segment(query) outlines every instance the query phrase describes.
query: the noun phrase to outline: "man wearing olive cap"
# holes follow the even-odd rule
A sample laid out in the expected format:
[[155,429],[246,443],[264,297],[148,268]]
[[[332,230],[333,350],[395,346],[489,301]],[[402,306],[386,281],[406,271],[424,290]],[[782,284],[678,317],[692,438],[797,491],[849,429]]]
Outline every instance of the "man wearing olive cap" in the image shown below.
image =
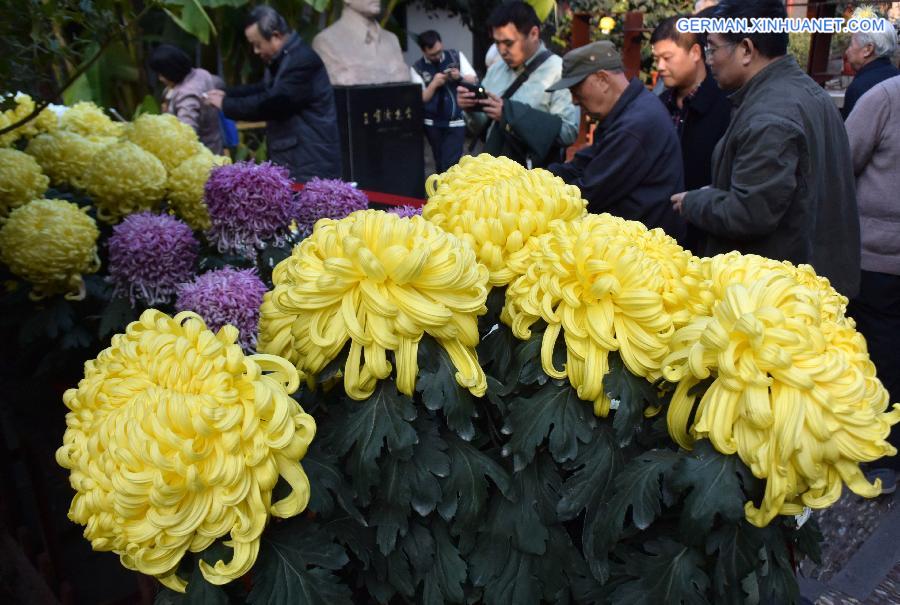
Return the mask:
[[622,61],[615,46],[608,41],[600,41],[576,49],[564,55],[562,77],[548,91],[568,88],[572,92],[573,102],[598,123],[591,146],[578,152],[570,162],[549,165],[548,169],[568,183],[580,187],[583,196],[589,203],[588,210],[593,213],[607,212],[627,219],[641,221],[649,228],[659,227],[680,241],[684,240],[686,224],[673,210],[669,201],[672,194],[679,192],[683,186],[682,158],[677,134],[671,119],[663,104],[636,78],[629,81],[624,74]]

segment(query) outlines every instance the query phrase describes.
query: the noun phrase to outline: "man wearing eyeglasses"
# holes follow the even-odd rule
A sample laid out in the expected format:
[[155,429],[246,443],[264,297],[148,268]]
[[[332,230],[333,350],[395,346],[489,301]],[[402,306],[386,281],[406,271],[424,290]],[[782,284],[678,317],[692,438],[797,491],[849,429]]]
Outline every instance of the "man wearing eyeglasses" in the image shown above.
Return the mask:
[[567,89],[548,92],[547,88],[559,79],[562,69],[562,59],[546,49],[540,38],[540,21],[532,7],[521,1],[502,3],[490,15],[488,23],[502,60],[491,65],[482,83],[486,95],[480,95],[461,86],[457,88],[457,104],[465,111],[476,132],[486,135],[484,151],[492,155],[508,157],[529,167],[542,167],[559,160],[564,149],[575,141],[578,131],[580,116]]
[[[787,54],[788,34],[709,33],[705,55],[719,87],[731,92],[732,121],[713,153],[712,186],[673,195],[673,208],[707,235],[701,253],[710,256],[732,250],[811,265],[845,296],[855,296],[860,282],[860,232],[849,143],[840,115],[826,92],[801,69],[794,58]],[[787,17],[782,0],[722,0],[712,16],[722,18]]]

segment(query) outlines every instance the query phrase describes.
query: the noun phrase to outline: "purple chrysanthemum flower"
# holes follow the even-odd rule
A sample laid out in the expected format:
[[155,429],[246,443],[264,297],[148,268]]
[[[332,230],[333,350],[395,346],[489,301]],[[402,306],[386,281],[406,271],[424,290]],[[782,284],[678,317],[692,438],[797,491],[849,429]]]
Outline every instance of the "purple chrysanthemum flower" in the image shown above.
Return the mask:
[[190,227],[182,221],[171,215],[159,215],[148,212],[131,214],[113,228],[113,235],[108,239],[109,255],[109,281],[113,283],[116,296],[127,297],[133,306],[139,300],[150,306],[170,302],[178,285],[193,278],[199,244]]
[[217,331],[228,323],[240,331],[239,344],[246,350],[252,350],[256,345],[260,308],[267,288],[257,275],[255,269],[238,270],[232,267],[226,267],[208,272],[195,278],[193,282],[183,284],[179,287],[176,305],[177,311],[194,311],[203,318],[210,330]]
[[297,219],[297,224],[301,237],[306,237],[311,234],[315,223],[322,218],[341,219],[356,211],[368,208],[368,199],[365,193],[349,184],[338,179],[324,179],[314,178],[307,182],[298,197],[299,205],[299,213]]
[[395,214],[403,218],[410,218],[414,216],[418,216],[422,214],[422,207],[417,207],[409,205],[404,205],[392,208],[388,212]]
[[294,196],[288,170],[268,162],[257,164],[250,162],[239,162],[234,164],[213,168],[205,185],[204,198],[210,216],[211,228],[206,232],[209,239],[216,244],[220,252],[236,253],[251,258],[257,249],[261,249],[268,245],[281,245],[290,234],[289,226],[296,217],[298,204]]

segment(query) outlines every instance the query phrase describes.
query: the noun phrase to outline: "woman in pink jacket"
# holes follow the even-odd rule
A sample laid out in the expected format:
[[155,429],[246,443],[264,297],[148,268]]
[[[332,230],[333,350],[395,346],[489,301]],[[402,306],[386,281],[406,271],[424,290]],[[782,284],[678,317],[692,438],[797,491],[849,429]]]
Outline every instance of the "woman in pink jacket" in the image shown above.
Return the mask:
[[218,110],[204,103],[203,95],[209,90],[221,88],[221,81],[203,68],[194,68],[190,59],[184,51],[172,45],[162,44],[153,51],[150,58],[150,66],[157,74],[159,79],[166,87],[164,95],[165,111],[176,116],[179,120],[189,125],[196,131],[201,142],[214,153],[223,154],[224,140]]

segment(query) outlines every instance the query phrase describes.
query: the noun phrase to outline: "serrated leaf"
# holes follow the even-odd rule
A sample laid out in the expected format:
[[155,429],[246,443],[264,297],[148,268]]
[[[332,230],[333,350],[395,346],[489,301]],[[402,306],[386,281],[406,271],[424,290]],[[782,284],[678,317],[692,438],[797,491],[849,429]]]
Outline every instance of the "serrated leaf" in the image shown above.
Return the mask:
[[793,537],[798,553],[809,558],[819,566],[822,562],[822,554],[821,547],[823,540],[823,535],[818,525],[817,521],[813,518],[808,520],[803,526],[794,532]]
[[[424,577],[433,567],[435,559],[435,539],[430,530],[418,522],[412,522],[409,531],[402,539],[399,546],[417,576]],[[435,523],[430,517],[427,521]]]
[[[536,576],[531,570],[533,558],[512,548],[506,557],[490,562],[498,567],[498,573],[480,585],[476,580],[476,586],[484,586],[484,601],[486,605],[506,605],[514,603],[518,605],[537,605],[540,601],[541,592],[539,583]],[[477,556],[472,559],[473,568],[479,565],[487,565],[486,561],[480,560]]]
[[715,556],[715,566],[713,576],[713,587],[715,591],[717,603],[725,603],[744,604],[751,595],[746,590],[752,586],[746,586],[748,576],[754,575],[761,564],[758,554],[762,545],[760,532],[743,520],[739,523],[727,524],[706,536],[705,554]]
[[457,433],[463,439],[469,441],[476,435],[472,420],[475,411],[474,399],[469,390],[460,386],[455,378],[457,371],[446,351],[427,335],[419,342],[418,357],[419,372],[416,383],[416,390],[421,393],[423,403],[431,411],[442,410],[449,428]]
[[336,541],[347,549],[361,562],[364,567],[368,567],[375,550],[374,530],[367,526],[362,526],[355,520],[349,516],[340,516],[320,522],[323,532],[333,537]]
[[345,512],[361,526],[366,525],[365,520],[355,504],[352,490],[337,466],[337,458],[323,451],[318,441],[314,441],[302,462],[303,468],[310,482],[310,497],[308,508],[320,515],[326,517],[331,517],[333,513],[335,500],[341,508]]
[[533,394],[516,398],[511,404],[511,412],[508,419],[508,427],[512,434],[507,446],[513,455],[514,467],[516,471],[521,470],[533,460],[536,448],[542,444],[549,435],[549,449],[555,460],[561,463],[574,458],[578,452],[578,442],[587,443],[591,438],[591,422],[589,406],[579,399],[575,391],[566,381],[550,381]]
[[747,499],[739,481],[737,465],[740,464],[737,456],[726,456],[717,452],[707,440],[697,442],[692,452],[683,454],[673,468],[669,483],[675,491],[682,492],[688,491],[681,514],[681,535],[690,544],[708,534],[717,515],[732,523],[737,522],[744,517],[744,503]]
[[247,599],[250,604],[321,605],[352,604],[351,592],[333,572],[347,564],[348,559],[343,549],[310,523],[298,520],[269,528],[262,537],[259,558],[254,568],[254,585]]
[[359,496],[364,497],[370,487],[378,481],[379,471],[378,461],[386,445],[388,452],[398,453],[414,445],[418,438],[416,432],[411,423],[417,416],[416,409],[408,398],[400,395],[390,381],[380,381],[371,397],[365,401],[349,403],[350,409],[356,408],[342,424],[335,423],[330,429],[327,440],[336,454],[342,456],[352,449],[348,461],[348,470]]
[[634,375],[626,368],[619,355],[613,352],[609,356],[609,363],[610,371],[603,377],[603,389],[611,397],[620,401],[613,417],[613,428],[620,445],[625,446],[631,442],[644,417],[644,412],[650,405],[659,405],[658,391],[655,386],[646,379]]
[[453,520],[454,533],[458,533],[464,528],[472,527],[480,521],[488,495],[488,483],[486,479],[490,478],[504,496],[508,496],[510,485],[510,477],[506,470],[489,456],[468,443],[459,439],[447,438],[447,453],[450,459],[450,473],[442,483],[443,499],[438,508],[439,515],[449,522]]
[[557,511],[561,521],[570,521],[582,512],[598,508],[621,463],[621,456],[613,441],[609,428],[601,425],[592,431],[592,439],[585,445],[579,448],[578,456],[563,467],[572,474],[563,484]]
[[759,529],[758,533],[762,536],[763,547],[761,552],[765,562],[765,573],[759,578],[760,598],[761,602],[784,603],[795,603],[799,601],[800,594],[796,576],[792,567],[790,555],[787,549],[788,543],[784,534],[777,525],[772,525]]
[[465,598],[462,586],[466,579],[466,562],[462,559],[456,546],[452,543],[446,526],[441,523],[434,523],[432,527],[435,549],[434,564],[431,570],[425,576],[423,595],[423,602],[429,605],[439,605],[446,602],[459,603],[463,602]]
[[[199,564],[195,563],[187,587],[182,605],[228,605],[229,599],[227,594],[222,587],[208,583],[200,570]],[[214,565],[218,560],[229,560],[233,555],[232,550],[218,542],[213,544],[201,553],[200,558],[210,565]]]
[[612,594],[611,601],[619,605],[652,605],[669,604],[702,605],[708,604],[705,593],[709,585],[709,580],[703,570],[704,559],[701,553],[687,546],[666,538],[662,538],[657,541],[650,541],[642,544],[648,554],[634,553],[629,556],[625,566],[626,573],[634,578],[618,587]]
[[132,321],[136,319],[136,312],[127,299],[113,298],[105,308],[101,315],[98,334],[101,339],[105,339],[109,335],[115,332],[120,332]]
[[182,605],[185,599],[185,595],[174,591],[170,589],[160,585],[157,593],[154,599],[154,605]]
[[75,323],[75,312],[71,304],[60,296],[50,300],[36,312],[26,319],[22,325],[19,334],[19,343],[23,346],[30,344],[41,338],[56,339],[60,334],[64,334],[71,330]]

